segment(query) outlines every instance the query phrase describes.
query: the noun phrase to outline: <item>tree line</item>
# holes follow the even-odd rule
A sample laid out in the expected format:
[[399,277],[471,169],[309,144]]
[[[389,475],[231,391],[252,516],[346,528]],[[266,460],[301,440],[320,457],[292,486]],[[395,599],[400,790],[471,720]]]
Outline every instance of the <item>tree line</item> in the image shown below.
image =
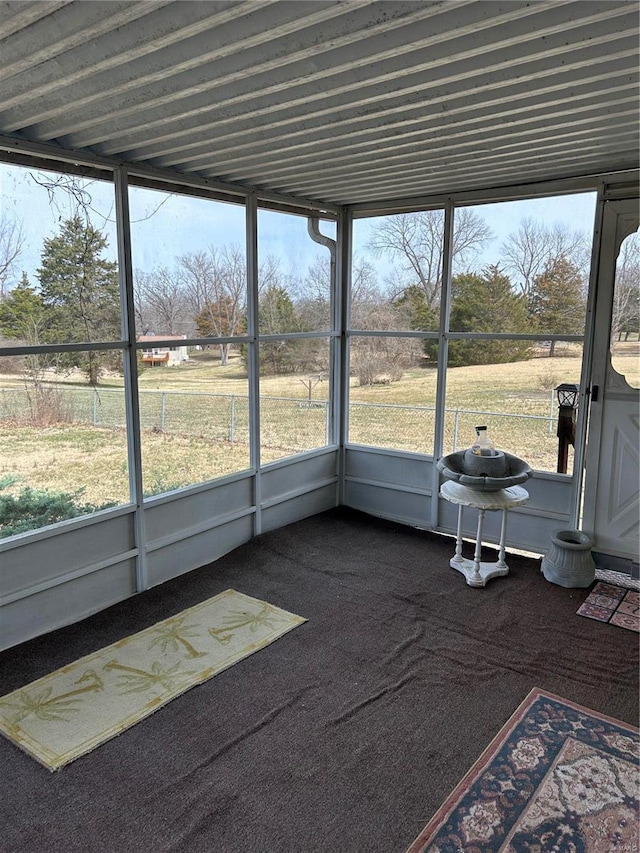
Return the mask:
[[[457,209],[452,244],[452,272],[449,319],[449,331],[499,334],[581,335],[584,331],[590,244],[588,236],[559,224],[551,226],[524,218],[499,248],[496,262],[478,268],[478,259],[494,236],[474,208]],[[0,224],[0,333],[4,338],[29,344],[110,341],[122,338],[117,264],[105,258],[107,237],[79,214],[61,223],[58,234],[43,241],[41,261],[32,283],[24,273],[15,286],[7,288],[8,274],[19,256],[21,234]],[[351,329],[367,331],[438,331],[442,292],[443,216],[442,210],[384,216],[373,227],[363,255],[354,257],[351,276]],[[226,245],[179,256],[172,266],[134,272],[135,331],[141,335],[231,338],[246,334],[246,267],[244,253],[238,246]],[[327,331],[331,320],[330,268],[328,255],[317,255],[303,274],[286,272],[277,258],[267,257],[259,267],[258,325],[261,335]],[[418,361],[429,364],[437,357],[437,345],[430,339],[355,336],[351,338],[351,368],[361,384],[398,379],[407,366]],[[326,338],[263,341],[259,349],[262,373],[320,372],[329,368]],[[626,240],[620,255],[613,329],[615,336],[627,335],[639,328],[640,256],[638,239]],[[526,358],[530,344],[518,339],[450,340],[449,365],[498,363]],[[109,351],[58,354],[54,359],[34,358],[34,364],[84,370],[90,384],[96,385],[104,371],[120,369],[119,354]],[[232,344],[218,344],[221,365],[228,364]],[[378,259],[392,272],[380,277]],[[550,342],[549,355],[554,356],[554,342]]]

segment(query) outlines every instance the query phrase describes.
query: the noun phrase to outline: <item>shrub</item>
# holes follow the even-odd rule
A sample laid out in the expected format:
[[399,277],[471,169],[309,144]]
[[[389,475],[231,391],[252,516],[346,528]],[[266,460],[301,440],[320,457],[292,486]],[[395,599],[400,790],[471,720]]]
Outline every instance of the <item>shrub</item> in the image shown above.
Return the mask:
[[[7,494],[0,494],[0,537],[6,537],[22,533],[65,520],[73,518],[113,506],[113,502],[99,506],[77,502],[84,490],[82,489],[74,493],[41,491],[25,486],[17,495]],[[16,478],[6,478],[0,481],[0,490],[14,484]]]

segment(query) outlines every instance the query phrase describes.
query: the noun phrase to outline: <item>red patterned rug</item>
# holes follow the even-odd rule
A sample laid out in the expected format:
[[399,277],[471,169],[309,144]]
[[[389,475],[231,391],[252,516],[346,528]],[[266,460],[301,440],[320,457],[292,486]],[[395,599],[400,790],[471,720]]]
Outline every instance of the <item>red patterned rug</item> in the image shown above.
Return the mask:
[[604,853],[637,853],[639,848],[640,808],[640,737],[637,729],[554,695],[534,688],[405,853]]

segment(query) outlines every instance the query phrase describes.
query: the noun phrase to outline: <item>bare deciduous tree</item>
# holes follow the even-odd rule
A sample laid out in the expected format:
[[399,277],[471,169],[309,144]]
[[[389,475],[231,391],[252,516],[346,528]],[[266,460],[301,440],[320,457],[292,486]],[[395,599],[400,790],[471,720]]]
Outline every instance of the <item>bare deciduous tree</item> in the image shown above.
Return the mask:
[[0,301],[6,297],[10,278],[14,272],[24,244],[24,236],[21,224],[4,212],[0,217]]
[[296,304],[304,327],[310,331],[325,330],[330,327],[331,319],[331,267],[329,253],[325,252],[324,254],[317,253],[309,265],[300,285],[300,296]]
[[316,302],[324,302],[329,303],[331,294],[330,291],[331,286],[330,275],[330,258],[328,253],[322,254],[318,253],[314,257],[313,261],[308,266],[303,281],[304,296]]
[[[404,213],[387,216],[375,227],[369,246],[377,255],[384,255],[400,261],[395,277],[395,291],[391,298],[399,298],[402,288],[418,284],[423,289],[427,306],[435,306],[439,301],[442,282],[442,260],[444,237],[444,210],[430,210],[416,213]],[[491,229],[472,208],[461,208],[455,211],[452,256],[458,265],[468,263],[492,237]]]
[[374,328],[369,323],[369,316],[376,306],[390,300],[384,298],[379,288],[377,276],[373,265],[366,260],[354,255],[351,276],[351,312],[350,327],[358,329]]
[[[211,248],[206,252],[193,253],[182,256],[178,260],[184,276],[185,292],[195,319],[198,334],[204,337],[229,337],[241,334],[246,312],[246,265],[244,255],[238,247],[225,247],[219,250]],[[222,365],[228,364],[230,343],[219,344]]]
[[586,271],[589,261],[589,240],[583,232],[572,231],[563,223],[554,223],[551,227],[529,217],[521,220],[518,230],[510,234],[501,247],[501,266],[516,277],[515,283],[523,294],[528,298],[532,290],[534,280],[544,272],[545,267],[563,257],[567,259],[579,269],[586,279]]
[[627,337],[632,332],[640,332],[640,234],[636,232],[628,236],[622,243],[617,261],[611,330],[612,341],[620,340],[623,334]]
[[162,335],[192,334],[193,325],[189,318],[183,278],[179,270],[171,270],[161,267],[150,273],[142,272],[137,273],[135,285],[136,315],[142,319],[142,332]]
[[283,286],[286,276],[283,271],[280,259],[273,255],[269,255],[260,263],[258,275],[258,289],[260,293],[270,289],[270,288]]

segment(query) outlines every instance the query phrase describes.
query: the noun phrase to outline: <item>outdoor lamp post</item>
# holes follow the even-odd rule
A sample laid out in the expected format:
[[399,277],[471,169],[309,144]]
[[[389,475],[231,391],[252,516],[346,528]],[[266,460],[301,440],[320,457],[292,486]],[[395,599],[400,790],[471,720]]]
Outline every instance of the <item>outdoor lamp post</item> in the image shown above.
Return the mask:
[[574,446],[575,442],[575,413],[578,405],[579,391],[579,386],[575,384],[563,383],[555,388],[559,406],[557,435],[559,439],[557,469],[557,473],[567,473],[568,449],[569,445]]

